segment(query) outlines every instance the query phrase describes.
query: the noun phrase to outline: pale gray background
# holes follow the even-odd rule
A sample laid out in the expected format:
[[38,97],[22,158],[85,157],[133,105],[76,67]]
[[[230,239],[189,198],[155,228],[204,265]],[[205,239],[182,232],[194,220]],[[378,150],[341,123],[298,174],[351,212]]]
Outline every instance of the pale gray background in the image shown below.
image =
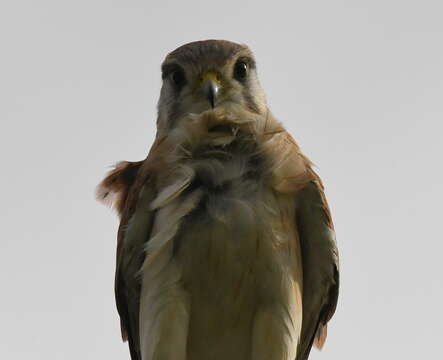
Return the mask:
[[322,354],[314,350],[311,359],[436,359],[441,357],[443,285],[442,280],[442,216],[443,26],[441,1],[262,1],[175,2],[169,1],[31,1],[12,0],[0,3],[0,142],[1,150],[0,359],[129,359],[126,345],[120,342],[119,325],[113,297],[113,277],[117,216],[94,200],[94,188],[111,164],[119,160],[138,160],[144,158],[153,139],[160,80],[159,66],[165,54],[183,43],[199,39],[223,38],[246,43],[256,52],[259,74],[272,111],[281,119],[316,165],[326,184],[341,252],[341,295],[337,312],[330,326],[329,339]]

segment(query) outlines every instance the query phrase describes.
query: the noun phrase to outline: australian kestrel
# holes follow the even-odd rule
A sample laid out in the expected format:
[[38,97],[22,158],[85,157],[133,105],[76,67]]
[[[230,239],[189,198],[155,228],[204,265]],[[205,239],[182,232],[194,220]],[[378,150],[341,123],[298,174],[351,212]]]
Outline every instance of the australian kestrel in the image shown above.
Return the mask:
[[332,221],[320,179],[294,140],[270,112],[257,77],[255,58],[247,46],[220,40],[208,40],[186,44],[168,54],[162,65],[163,84],[158,105],[157,132],[155,141],[146,159],[138,162],[120,162],[99,185],[98,197],[114,205],[121,218],[118,236],[115,290],[123,338],[128,341],[132,360],[306,360],[313,344],[321,348],[326,338],[326,327],[335,310],[338,296],[338,255]]

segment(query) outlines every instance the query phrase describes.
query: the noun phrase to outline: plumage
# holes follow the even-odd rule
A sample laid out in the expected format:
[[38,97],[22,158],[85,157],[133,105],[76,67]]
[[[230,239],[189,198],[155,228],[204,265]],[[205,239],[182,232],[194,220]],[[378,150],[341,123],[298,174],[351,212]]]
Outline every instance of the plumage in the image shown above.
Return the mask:
[[119,163],[101,183],[97,195],[103,201],[111,199],[121,218],[118,234],[116,277],[115,287],[117,307],[120,315],[123,339],[128,340],[132,360],[175,359],[191,360],[220,359],[246,360],[251,359],[306,360],[313,344],[321,348],[325,342],[327,324],[335,310],[338,294],[338,256],[331,217],[320,179],[294,140],[269,111],[256,75],[255,61],[248,47],[225,41],[209,40],[184,45],[167,56],[162,66],[163,84],[159,105],[156,139],[145,161]]

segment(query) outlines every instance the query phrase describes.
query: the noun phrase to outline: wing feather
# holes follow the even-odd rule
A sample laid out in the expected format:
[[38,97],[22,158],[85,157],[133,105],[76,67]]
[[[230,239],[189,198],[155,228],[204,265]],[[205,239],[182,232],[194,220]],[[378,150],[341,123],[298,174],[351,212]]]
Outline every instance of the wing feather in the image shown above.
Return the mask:
[[137,162],[120,162],[105,178],[97,188],[97,198],[115,208],[120,216],[120,223],[118,231],[117,240],[115,283],[115,295],[117,308],[120,316],[121,330],[123,340],[128,342],[132,360],[141,360],[139,333],[139,305],[141,286],[141,280],[139,275],[145,256],[144,248],[150,237],[154,220],[155,212],[151,207],[152,202],[157,196],[157,187],[156,183],[164,154],[170,151],[162,138],[157,138],[145,160]]
[[117,308],[120,315],[123,340],[128,340],[132,360],[140,360],[139,325],[139,303],[141,287],[141,282],[139,276],[139,271],[142,266],[145,256],[144,247],[150,236],[152,228],[154,213],[149,206],[152,201],[155,197],[155,192],[149,178],[139,191],[134,189],[134,199],[130,199],[136,202],[136,206],[133,212],[124,215],[121,222],[118,233],[118,239],[115,284],[115,292]]
[[302,332],[296,360],[307,360],[313,344],[321,349],[326,339],[327,331],[327,323],[334,314],[337,302],[339,282],[338,255],[333,224],[328,205],[325,196],[323,186],[317,174],[309,169],[313,180],[306,185],[296,196],[297,226],[301,245],[303,268],[303,315]]

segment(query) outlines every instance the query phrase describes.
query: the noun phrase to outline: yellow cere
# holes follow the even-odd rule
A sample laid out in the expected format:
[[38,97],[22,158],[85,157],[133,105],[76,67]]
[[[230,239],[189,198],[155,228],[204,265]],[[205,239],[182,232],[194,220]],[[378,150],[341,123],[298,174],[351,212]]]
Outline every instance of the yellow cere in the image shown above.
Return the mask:
[[214,72],[205,72],[201,77],[201,83],[205,83],[206,81],[211,80],[216,82],[220,84],[221,81],[220,76],[218,73]]

